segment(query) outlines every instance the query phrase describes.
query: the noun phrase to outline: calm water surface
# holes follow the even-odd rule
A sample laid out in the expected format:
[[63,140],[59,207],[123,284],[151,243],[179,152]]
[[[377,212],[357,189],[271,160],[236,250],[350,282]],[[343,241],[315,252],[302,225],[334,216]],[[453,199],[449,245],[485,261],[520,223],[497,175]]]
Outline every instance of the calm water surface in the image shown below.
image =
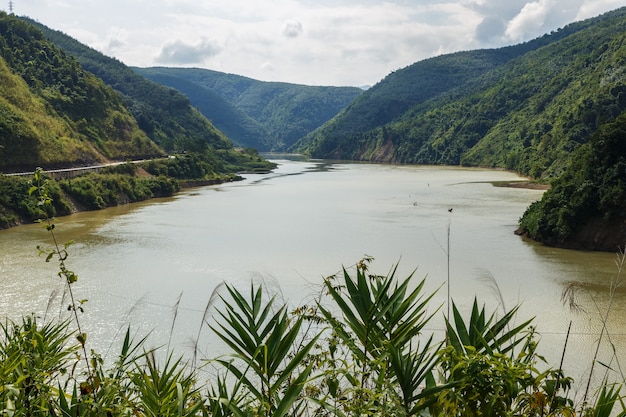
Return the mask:
[[[104,353],[129,323],[137,334],[151,333],[150,344],[166,344],[171,334],[176,350],[189,350],[200,329],[203,313],[213,291],[224,281],[245,287],[252,280],[262,280],[292,305],[310,301],[320,292],[322,277],[354,264],[366,254],[374,257],[373,271],[383,274],[399,261],[401,278],[416,269],[416,278],[427,277],[428,291],[439,290],[432,306],[446,305],[448,272],[452,297],[466,313],[476,295],[492,311],[500,305],[500,293],[507,309],[521,303],[519,321],[532,317],[541,336],[540,350],[554,366],[558,365],[569,321],[574,321],[566,358],[566,369],[580,381],[589,368],[601,326],[599,317],[609,303],[609,283],[617,274],[613,254],[570,251],[543,247],[514,235],[517,222],[527,206],[542,196],[540,190],[494,187],[491,182],[521,179],[512,173],[482,169],[284,161],[272,175],[248,175],[244,182],[188,190],[172,198],[59,218],[57,232],[62,241],[73,240],[67,266],[79,275],[76,292],[87,301],[83,321],[93,346]],[[30,311],[50,317],[58,314],[67,303],[60,300],[63,286],[56,274],[56,265],[37,256],[36,245],[50,245],[48,235],[38,224],[0,231],[0,315],[15,318]],[[626,343],[623,330],[626,314],[626,293],[618,290],[609,319],[610,335],[621,356]],[[586,311],[574,312],[560,302],[563,289],[574,282],[582,289],[577,299]],[[201,330],[202,348],[211,357],[220,348],[206,327]],[[431,330],[441,332],[441,320],[432,322]],[[603,361],[610,361],[608,346],[601,351]],[[450,246],[450,271],[447,266],[448,229]]]

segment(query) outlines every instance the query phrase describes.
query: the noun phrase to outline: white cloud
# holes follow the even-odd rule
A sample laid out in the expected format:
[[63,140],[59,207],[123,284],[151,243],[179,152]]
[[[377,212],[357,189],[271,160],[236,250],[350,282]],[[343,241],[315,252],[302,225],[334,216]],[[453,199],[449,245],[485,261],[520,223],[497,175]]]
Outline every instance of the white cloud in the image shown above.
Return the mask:
[[202,40],[196,43],[192,44],[179,40],[167,43],[162,47],[159,55],[155,58],[156,62],[164,64],[177,64],[179,65],[203,63],[208,58],[215,56],[221,51],[221,47],[214,42],[204,37]]
[[553,0],[538,0],[526,4],[521,10],[508,24],[505,34],[512,42],[519,42],[527,40],[527,36],[534,33],[543,26],[546,18],[552,6]]
[[392,71],[434,55],[464,50],[502,46],[540,36],[578,19],[591,17],[626,4],[626,0],[214,0],[202,2],[195,0],[110,0],[106,2],[91,0],[19,0],[15,2],[15,14],[29,16],[53,28],[67,33],[82,42],[133,66],[169,65],[194,65],[264,80],[333,85],[372,85]]
[[603,13],[609,10],[616,9],[625,5],[626,5],[626,1],[622,0],[585,0],[580,7],[578,12],[576,16],[576,20],[581,20],[593,17]]
[[296,38],[300,36],[303,32],[303,28],[302,23],[296,20],[288,20],[283,26],[282,35],[288,38]]

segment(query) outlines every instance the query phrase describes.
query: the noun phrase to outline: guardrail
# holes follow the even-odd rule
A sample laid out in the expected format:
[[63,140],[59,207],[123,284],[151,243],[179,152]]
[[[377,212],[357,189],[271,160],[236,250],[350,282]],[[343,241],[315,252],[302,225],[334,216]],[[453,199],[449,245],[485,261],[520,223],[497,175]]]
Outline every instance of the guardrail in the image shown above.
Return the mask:
[[[145,160],[137,160],[133,161],[116,162],[98,165],[62,169],[44,170],[44,173],[56,180],[76,177],[91,172],[98,172],[107,167],[122,165],[128,163],[138,164],[147,161]],[[6,173],[0,175],[11,176],[29,177],[33,175],[33,171],[28,172]]]

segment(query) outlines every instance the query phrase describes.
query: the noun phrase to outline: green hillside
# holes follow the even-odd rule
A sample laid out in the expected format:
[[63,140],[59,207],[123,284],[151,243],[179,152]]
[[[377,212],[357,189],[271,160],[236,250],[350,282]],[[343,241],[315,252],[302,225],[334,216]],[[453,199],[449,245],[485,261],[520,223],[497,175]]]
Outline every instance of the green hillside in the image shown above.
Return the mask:
[[169,75],[167,71],[154,68],[144,69],[134,68],[135,72],[155,82],[172,88],[186,95],[192,104],[230,139],[238,145],[262,150],[271,149],[271,144],[264,129],[258,122],[247,115],[226,99],[220,96],[208,88],[173,74]]
[[[427,60],[392,74],[358,99],[343,112],[299,143],[299,147],[315,157],[411,163],[467,165],[507,168],[535,178],[555,182],[540,203],[533,205],[521,220],[520,232],[547,244],[567,247],[614,251],[626,244],[626,179],[625,163],[626,117],[626,8],[622,8],[596,18],[573,24],[535,41],[515,47],[489,51],[470,51]],[[408,90],[425,92],[420,96],[402,92],[402,85]],[[467,75],[460,74],[465,64]]]
[[163,153],[138,126],[135,120],[123,105],[121,97],[93,75],[81,69],[78,62],[51,44],[38,29],[0,11],[0,115],[0,170],[32,169],[36,166],[53,167],[77,165],[112,159],[119,160],[159,156]]
[[353,87],[330,87],[310,86],[273,82],[263,82],[240,76],[203,69],[191,68],[135,68],[136,73],[176,89],[187,95],[193,104],[221,130],[225,132],[234,141],[244,146],[251,146],[263,151],[283,151],[290,147],[297,141],[332,118],[363,91]]
[[614,118],[620,113],[624,103],[618,97],[622,87],[620,62],[624,53],[620,47],[624,32],[626,8],[597,18],[574,24],[530,43],[495,50],[463,52],[426,60],[392,74],[357,100],[342,113],[300,143],[300,147],[316,157],[420,163],[481,165],[506,168],[537,177],[544,177],[558,174],[575,148],[586,141],[603,120]]
[[21,18],[36,26],[58,47],[77,58],[83,68],[101,78],[104,82],[122,95],[124,102],[141,127],[152,140],[167,151],[191,151],[203,149],[207,144],[214,149],[232,149],[232,143],[196,109],[192,107],[187,97],[173,89],[162,86],[136,74],[129,67],[117,60],[106,56],[95,50],[58,31],[53,30],[28,18]]
[[550,245],[577,249],[611,251],[625,250],[626,241],[626,111],[614,121],[601,125],[590,141],[580,146],[573,154],[563,174],[553,181],[551,189],[546,192],[541,200],[531,205],[526,211],[520,221],[519,233]]

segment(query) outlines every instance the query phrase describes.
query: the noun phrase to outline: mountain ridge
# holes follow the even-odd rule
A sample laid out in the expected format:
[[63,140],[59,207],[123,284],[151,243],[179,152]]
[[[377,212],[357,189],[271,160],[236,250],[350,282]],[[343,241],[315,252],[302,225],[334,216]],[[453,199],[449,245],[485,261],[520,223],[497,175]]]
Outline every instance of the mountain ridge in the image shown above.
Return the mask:
[[0,120],[0,170],[34,169],[34,166],[54,167],[133,158],[162,156],[163,152],[144,133],[122,103],[121,97],[92,74],[81,69],[77,61],[54,46],[36,28],[0,11],[0,55],[3,91],[0,95],[0,112],[3,116]]
[[[496,49],[459,52],[421,61],[391,74],[365,93],[332,120],[297,143],[294,149],[307,152],[316,157],[326,157],[408,163],[437,163],[478,165],[502,167],[538,177],[544,172],[531,172],[530,167],[499,161],[490,162],[470,156],[463,160],[460,154],[468,150],[487,134],[494,121],[508,104],[505,98],[529,93],[521,85],[515,92],[504,80],[498,90],[489,91],[500,80],[507,79],[518,80],[521,74],[514,74],[514,67],[531,54],[563,41],[582,32],[597,37],[593,32],[624,17],[623,8],[596,18],[574,23],[558,31],[523,44]],[[403,95],[396,85],[409,85],[415,97],[401,104],[397,98]],[[485,112],[476,104],[485,105],[488,93],[504,102],[491,105],[491,113],[483,117]],[[544,61],[533,65],[554,64],[554,57],[559,55],[553,51]],[[452,61],[459,70],[449,75]],[[387,152],[377,152],[385,144]],[[509,72],[504,75],[502,67],[509,68]],[[451,137],[466,136],[460,140]],[[554,85],[555,94],[560,86]],[[423,79],[415,78],[418,73]],[[481,117],[471,117],[478,113]],[[359,129],[354,126],[366,126]],[[389,108],[398,110],[390,112]]]
[[[356,97],[362,93],[361,89],[353,87],[311,86],[281,82],[264,82],[247,77],[199,68],[179,68],[157,67],[141,68],[133,67],[137,73],[152,80],[177,89],[188,96],[191,102],[209,119],[235,142],[245,146],[253,146],[262,151],[285,151],[301,138],[333,117]],[[214,101],[219,100],[226,103],[227,107],[220,107],[208,101],[206,97],[218,97]]]
[[189,151],[203,148],[206,144],[215,149],[232,149],[232,144],[228,138],[214,126],[191,105],[188,98],[175,90],[153,82],[134,73],[131,68],[114,58],[110,58],[67,35],[26,17],[19,18],[41,30],[46,37],[58,47],[76,58],[85,70],[99,77],[108,85],[121,94],[126,105],[141,127],[152,140],[166,151]]

